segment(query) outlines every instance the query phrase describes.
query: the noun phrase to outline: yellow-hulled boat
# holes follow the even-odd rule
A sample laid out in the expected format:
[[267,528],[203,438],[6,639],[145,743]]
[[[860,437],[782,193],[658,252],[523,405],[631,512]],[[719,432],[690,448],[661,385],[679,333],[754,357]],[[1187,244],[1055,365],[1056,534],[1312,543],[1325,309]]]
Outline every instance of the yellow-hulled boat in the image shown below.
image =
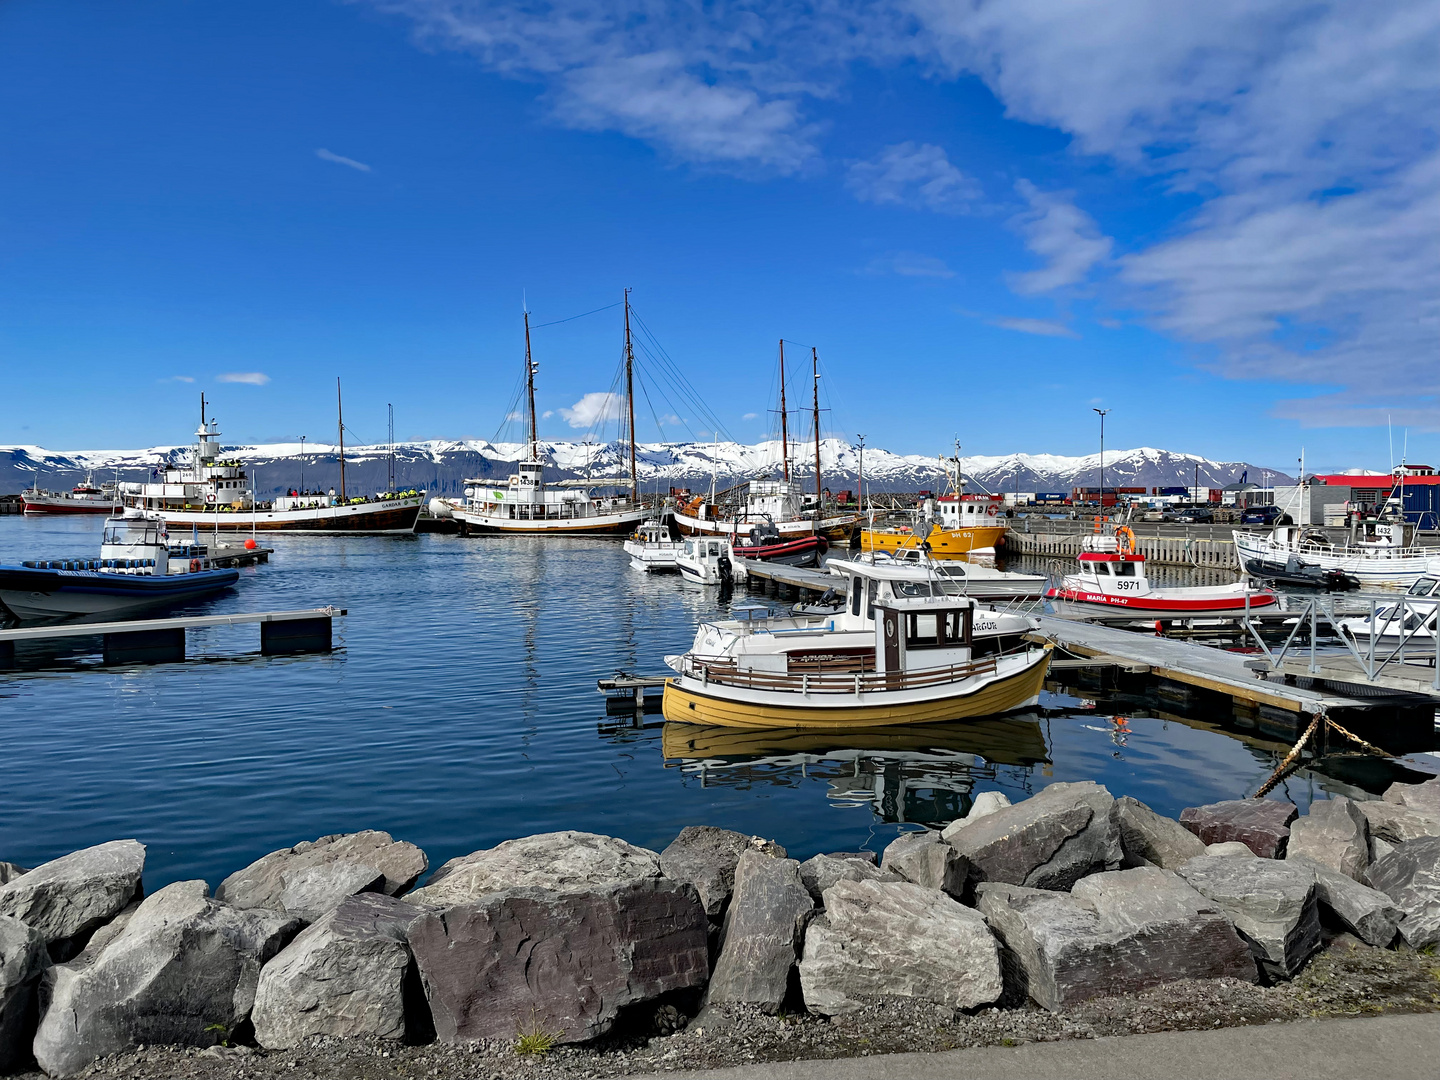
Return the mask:
[[900,568],[852,563],[841,566],[848,581],[845,606],[834,615],[813,619],[789,617],[701,624],[690,652],[665,659],[678,674],[665,684],[662,709],[666,721],[733,728],[843,731],[991,716],[1036,704],[1049,665],[1050,647],[1009,646],[1014,629],[985,612],[986,634],[976,635],[977,611],[973,598],[945,594],[939,584],[917,579]]
[[921,521],[916,528],[870,528],[861,530],[861,550],[893,553],[926,545],[931,559],[957,559],[974,552],[988,552],[1000,545],[1009,527],[1001,514],[1003,501],[1001,496],[979,495],[947,495],[935,503],[934,521]]

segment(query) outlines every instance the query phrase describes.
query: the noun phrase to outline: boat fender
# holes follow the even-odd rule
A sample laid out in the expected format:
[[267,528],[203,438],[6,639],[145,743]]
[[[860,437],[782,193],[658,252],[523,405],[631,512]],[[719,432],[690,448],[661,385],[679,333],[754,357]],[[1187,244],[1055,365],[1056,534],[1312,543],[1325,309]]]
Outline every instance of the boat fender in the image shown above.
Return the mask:
[[201,569],[201,563],[199,559],[191,559],[189,568],[191,573],[199,572]]

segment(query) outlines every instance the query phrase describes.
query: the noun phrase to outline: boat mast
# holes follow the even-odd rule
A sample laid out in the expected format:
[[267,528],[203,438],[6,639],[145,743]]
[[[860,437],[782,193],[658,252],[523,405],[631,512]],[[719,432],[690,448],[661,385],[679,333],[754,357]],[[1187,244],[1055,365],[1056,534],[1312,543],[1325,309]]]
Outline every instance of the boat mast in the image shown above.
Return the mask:
[[630,289],[626,287],[624,294],[626,367],[626,393],[628,412],[631,484],[631,492],[632,502],[638,503],[638,487],[637,478],[633,370],[634,357],[630,323],[630,311],[628,300]]
[[782,434],[782,463],[783,477],[787,482],[790,477],[788,463],[788,430],[783,348],[783,337],[779,342],[780,413]]
[[817,533],[822,513],[821,457],[820,412],[818,398],[819,377],[818,372],[818,354],[816,348],[812,347],[813,416],[815,435],[815,472],[816,494],[815,529]]
[[345,474],[345,464],[343,434],[344,429],[343,420],[343,406],[341,396],[341,381],[337,376],[337,420],[339,455],[341,499],[342,504],[347,501]]
[[528,399],[530,456],[532,462],[538,460],[538,429],[535,402],[534,380],[535,368],[532,360],[530,334],[530,328],[528,322],[528,311],[524,311],[525,339],[525,355],[527,394]]

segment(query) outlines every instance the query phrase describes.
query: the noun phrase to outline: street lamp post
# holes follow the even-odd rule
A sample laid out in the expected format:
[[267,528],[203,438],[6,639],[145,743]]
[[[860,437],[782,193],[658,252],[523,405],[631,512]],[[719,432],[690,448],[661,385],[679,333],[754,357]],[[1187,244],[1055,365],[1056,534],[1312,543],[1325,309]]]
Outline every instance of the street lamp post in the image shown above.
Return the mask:
[[858,495],[858,500],[861,514],[864,515],[863,476],[863,457],[864,445],[866,436],[860,433],[857,437],[859,441],[859,463],[857,483]]
[[1099,502],[1101,515],[1104,516],[1104,420],[1110,409],[1092,408],[1100,417],[1100,446],[1099,477],[1100,481]]
[[304,489],[303,480],[304,454],[304,444],[306,440],[306,436],[301,434],[300,438],[301,449],[300,462],[300,479],[299,490],[303,493]]

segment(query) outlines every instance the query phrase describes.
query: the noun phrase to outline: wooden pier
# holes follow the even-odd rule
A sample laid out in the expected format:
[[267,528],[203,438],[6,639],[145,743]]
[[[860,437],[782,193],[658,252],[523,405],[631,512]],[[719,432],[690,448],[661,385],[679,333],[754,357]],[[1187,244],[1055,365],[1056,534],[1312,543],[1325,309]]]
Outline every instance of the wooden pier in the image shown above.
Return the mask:
[[275,549],[270,547],[246,548],[242,545],[212,544],[208,548],[207,554],[213,566],[221,568],[235,568],[268,562],[269,556],[273,554]]
[[71,638],[102,637],[105,664],[172,662],[185,660],[186,629],[259,623],[261,655],[326,652],[332,649],[332,619],[347,614],[346,609],[326,607],[290,611],[181,617],[89,623],[68,623],[0,630],[0,668],[14,668],[17,643],[43,642]]
[[737,568],[742,569],[747,577],[789,587],[797,590],[822,593],[828,590],[844,587],[844,579],[822,570],[772,564],[760,561],[736,557],[734,561]]
[[[1136,535],[1137,551],[1149,562],[1158,565],[1188,566],[1239,571],[1240,567],[1233,542],[1191,537],[1165,537]],[[1005,533],[1004,544],[1006,553],[1033,556],[1063,556],[1073,558],[1081,552],[1083,540],[1094,531],[1025,531],[1013,528]]]

